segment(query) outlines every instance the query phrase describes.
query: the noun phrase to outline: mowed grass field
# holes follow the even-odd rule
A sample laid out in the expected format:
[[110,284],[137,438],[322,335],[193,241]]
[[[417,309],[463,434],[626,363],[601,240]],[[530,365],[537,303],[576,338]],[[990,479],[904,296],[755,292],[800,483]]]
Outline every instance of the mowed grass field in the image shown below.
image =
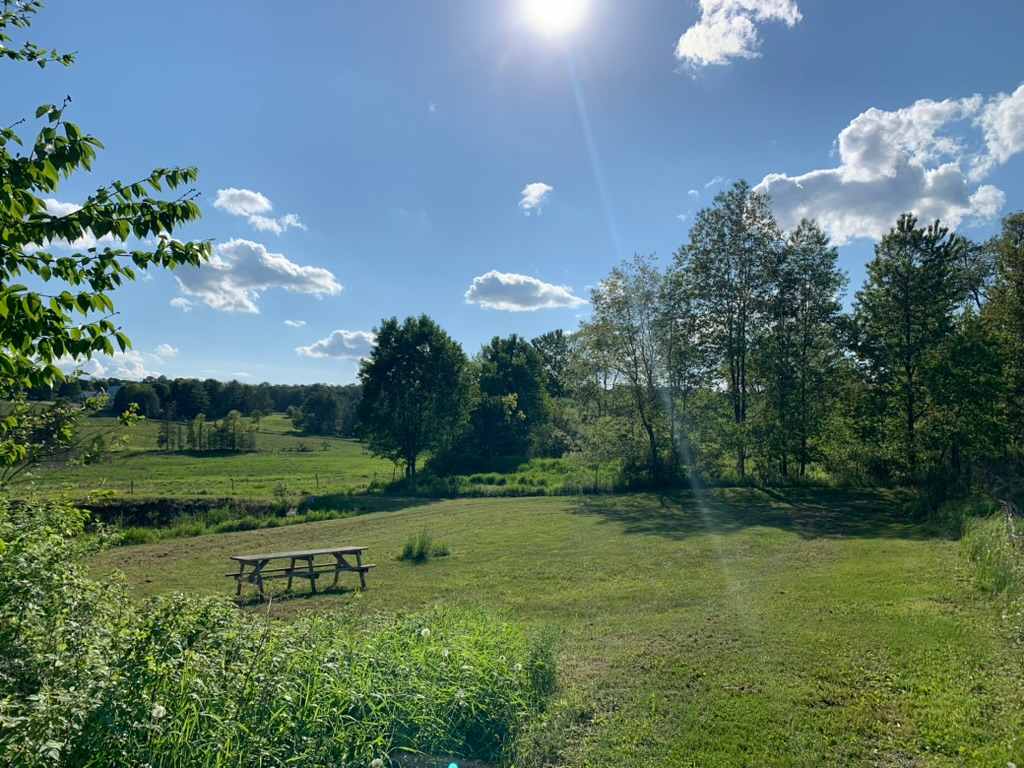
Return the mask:
[[[551,627],[559,634],[561,694],[568,703],[560,709],[549,751],[551,764],[580,767],[665,766],[871,766],[908,768],[1024,764],[1024,675],[1021,650],[1010,642],[997,609],[977,592],[956,542],[934,537],[926,529],[899,521],[897,497],[879,493],[804,491],[775,493],[744,489],[665,498],[649,495],[396,502],[397,510],[278,529],[182,539],[104,552],[92,562],[98,575],[121,569],[139,597],[173,589],[225,596],[233,592],[228,555],[344,544],[369,546],[368,560],[377,564],[364,594],[351,591],[276,599],[266,610],[282,621],[308,611],[411,611],[441,603],[481,606],[534,628]],[[416,566],[394,560],[406,539],[425,528],[451,548],[450,556]]]
[[391,481],[394,468],[390,462],[371,456],[359,441],[330,437],[306,436],[293,432],[289,419],[278,413],[260,420],[256,453],[167,453],[157,448],[159,421],[145,420],[126,431],[118,430],[115,418],[97,417],[83,422],[83,436],[95,431],[127,435],[128,442],[102,462],[86,466],[38,467],[16,484],[15,491],[24,491],[33,486],[45,493],[62,493],[75,498],[99,491],[154,498],[232,497],[254,499],[270,499],[283,492],[290,496],[364,491],[374,480]]

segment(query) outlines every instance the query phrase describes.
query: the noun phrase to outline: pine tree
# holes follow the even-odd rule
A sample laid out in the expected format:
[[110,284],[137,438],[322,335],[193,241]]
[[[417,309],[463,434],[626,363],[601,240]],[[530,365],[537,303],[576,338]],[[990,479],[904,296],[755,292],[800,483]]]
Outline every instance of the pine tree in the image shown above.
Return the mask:
[[963,285],[956,270],[966,243],[937,222],[920,229],[914,215],[902,215],[897,224],[876,246],[874,259],[869,263],[867,280],[856,296],[855,315],[859,355],[874,394],[882,399],[883,407],[890,417],[886,436],[908,480],[914,481],[920,478],[919,425],[929,406],[926,369],[936,362],[935,354],[954,330],[954,314],[963,294]]

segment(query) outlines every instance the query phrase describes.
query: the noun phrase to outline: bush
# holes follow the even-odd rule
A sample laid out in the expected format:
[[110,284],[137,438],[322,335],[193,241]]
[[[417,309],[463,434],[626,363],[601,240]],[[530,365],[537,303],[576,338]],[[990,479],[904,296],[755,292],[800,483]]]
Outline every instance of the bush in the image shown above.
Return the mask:
[[447,557],[450,553],[448,545],[442,542],[434,544],[432,535],[425,529],[411,537],[406,541],[401,552],[397,558],[400,561],[405,561],[420,564],[433,557]]
[[13,766],[287,765],[320,766],[361,765],[407,752],[497,761],[508,757],[519,734],[544,707],[555,686],[553,643],[549,637],[530,638],[514,626],[476,612],[439,610],[416,616],[364,618],[336,614],[285,625],[235,609],[227,599],[168,596],[135,607],[119,581],[91,581],[77,563],[85,545],[83,512],[54,502],[13,503],[0,498],[0,745],[0,765]]

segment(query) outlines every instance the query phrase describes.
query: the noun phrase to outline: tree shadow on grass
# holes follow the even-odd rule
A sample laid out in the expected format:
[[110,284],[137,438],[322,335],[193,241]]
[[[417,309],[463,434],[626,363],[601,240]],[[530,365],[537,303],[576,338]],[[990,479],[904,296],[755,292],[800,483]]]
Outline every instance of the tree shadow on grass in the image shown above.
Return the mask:
[[793,532],[804,538],[886,538],[920,540],[941,537],[941,533],[925,524],[908,520],[902,509],[907,494],[897,491],[867,491],[795,488],[775,489],[732,488],[684,491],[660,495],[589,497],[578,500],[572,512],[576,514],[601,517],[606,522],[620,524],[626,533],[656,535],[676,539],[707,533],[729,533],[752,527],[770,527]]

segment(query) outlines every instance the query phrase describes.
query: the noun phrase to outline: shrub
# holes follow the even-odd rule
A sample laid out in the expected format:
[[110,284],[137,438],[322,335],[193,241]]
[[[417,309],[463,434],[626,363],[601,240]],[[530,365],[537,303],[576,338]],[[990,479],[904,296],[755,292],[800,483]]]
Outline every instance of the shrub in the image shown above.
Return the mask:
[[447,544],[442,542],[434,543],[432,536],[428,530],[424,529],[411,537],[406,541],[401,552],[397,558],[398,560],[416,563],[422,563],[433,557],[443,557],[448,556],[450,552]]
[[528,637],[517,627],[477,612],[442,610],[404,617],[335,615],[285,625],[233,608],[227,599],[165,596],[134,607],[120,581],[97,582],[86,577],[79,565],[85,513],[54,502],[13,503],[0,499],[0,686],[0,764],[14,766],[286,765],[320,766],[365,765],[403,753],[458,756],[493,761],[508,758],[518,736],[544,707],[555,686],[554,645],[550,636]]

